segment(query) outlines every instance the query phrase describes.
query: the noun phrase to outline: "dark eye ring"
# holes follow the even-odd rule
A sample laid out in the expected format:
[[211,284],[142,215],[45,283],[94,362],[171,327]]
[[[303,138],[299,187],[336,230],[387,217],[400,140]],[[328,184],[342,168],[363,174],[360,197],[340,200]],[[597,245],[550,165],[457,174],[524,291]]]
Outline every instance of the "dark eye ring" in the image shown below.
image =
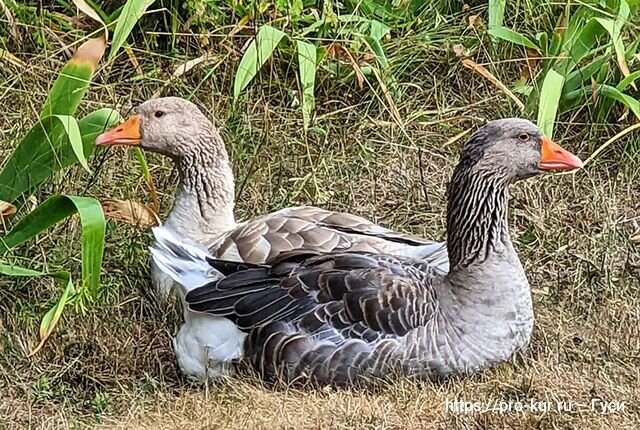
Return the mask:
[[529,139],[529,135],[526,133],[522,133],[518,136],[521,141],[528,141]]
[[160,118],[163,117],[165,113],[162,111],[156,111],[155,110],[154,115],[156,118]]

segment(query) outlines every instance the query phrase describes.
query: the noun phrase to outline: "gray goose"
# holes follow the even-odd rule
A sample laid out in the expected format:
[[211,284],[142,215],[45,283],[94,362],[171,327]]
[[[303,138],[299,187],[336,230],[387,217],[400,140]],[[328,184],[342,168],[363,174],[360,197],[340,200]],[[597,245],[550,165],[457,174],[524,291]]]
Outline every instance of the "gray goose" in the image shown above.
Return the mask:
[[215,352],[209,357],[212,364],[244,359],[268,378],[308,378],[320,384],[349,385],[397,374],[420,378],[438,377],[454,373],[467,374],[505,360],[528,345],[534,321],[529,284],[510,238],[507,217],[509,184],[549,170],[570,170],[582,167],[581,160],[545,137],[535,125],[524,119],[506,119],[491,122],[474,133],[463,149],[448,188],[447,223],[448,265],[414,257],[367,252],[299,250],[282,253],[263,264],[239,263],[216,258],[200,247],[187,244],[165,227],[153,229],[157,240],[151,251],[156,265],[188,290],[184,300],[192,312],[221,318],[208,330],[233,342],[211,344]]
[[[207,247],[210,253],[218,258],[260,264],[284,252],[300,249],[312,249],[322,252],[341,250],[380,252],[396,255],[438,259],[445,258],[444,245],[384,228],[358,216],[308,206],[287,208],[240,223],[236,222],[234,214],[234,178],[228,155],[218,130],[196,105],[182,98],[166,97],[148,101],[137,107],[137,114],[113,129],[98,136],[95,144],[103,146],[117,145],[138,146],[145,150],[162,154],[173,160],[179,173],[179,185],[174,204],[164,224],[186,240]],[[175,286],[171,279],[152,265],[152,280],[160,296],[167,297]]]
[[[387,229],[358,216],[307,206],[287,208],[240,223],[236,222],[234,214],[234,178],[226,149],[217,129],[195,104],[181,98],[167,97],[148,101],[137,107],[137,114],[113,129],[98,136],[95,144],[103,146],[117,145],[138,146],[145,150],[162,154],[172,159],[179,173],[179,185],[174,204],[164,225],[180,236],[182,241],[202,245],[216,258],[256,264],[264,263],[282,253],[300,249],[314,250],[318,252],[357,251],[414,257],[445,267],[447,263],[445,245]],[[185,320],[173,342],[179,365],[184,374],[199,381],[218,376],[223,370],[216,364],[227,360],[210,360],[217,355],[210,345],[235,341],[209,332],[210,324],[226,324],[228,320],[210,315],[192,312],[185,307]],[[172,278],[158,268],[154,260],[151,267],[152,282],[160,298],[167,298],[173,290],[181,297],[187,292],[184,288],[177,288]]]

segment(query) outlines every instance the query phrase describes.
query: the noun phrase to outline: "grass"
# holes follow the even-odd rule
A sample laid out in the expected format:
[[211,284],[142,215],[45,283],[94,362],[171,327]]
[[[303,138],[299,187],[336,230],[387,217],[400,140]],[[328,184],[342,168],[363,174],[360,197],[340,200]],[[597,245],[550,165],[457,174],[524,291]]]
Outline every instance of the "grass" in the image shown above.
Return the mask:
[[[406,381],[368,391],[268,388],[252,377],[239,376],[228,382],[205,387],[188,384],[179,376],[169,342],[181,319],[176,308],[155,301],[148,276],[149,232],[113,222],[108,223],[100,302],[83,313],[70,308],[41,352],[29,359],[24,356],[37,345],[39,320],[61,288],[44,279],[21,281],[0,279],[0,428],[56,429],[61,428],[264,428],[465,429],[488,428],[635,429],[640,421],[640,247],[629,240],[640,231],[640,139],[633,133],[611,145],[592,165],[575,175],[545,176],[513,187],[509,225],[533,289],[536,325],[530,349],[511,362],[465,379],[419,385]],[[258,75],[258,80],[234,106],[231,92],[240,51],[229,43],[213,45],[215,72],[208,77],[208,68],[197,68],[167,84],[165,79],[187,58],[134,49],[144,75],[139,75],[122,53],[114,65],[100,70],[83,109],[116,107],[125,115],[129,108],[157,93],[192,97],[221,128],[237,174],[237,216],[242,219],[293,204],[309,204],[356,213],[398,229],[438,239],[444,239],[445,187],[464,137],[451,143],[451,138],[490,119],[514,115],[516,105],[487,82],[461,65],[449,47],[468,29],[465,20],[449,17],[450,24],[394,39],[385,47],[391,68],[404,95],[395,104],[406,124],[397,125],[377,84],[370,90],[356,90],[353,81],[335,81],[319,73],[316,82],[316,120],[305,137],[300,111],[292,106],[289,88],[295,88],[294,76],[282,75],[274,62]],[[53,50],[41,52],[13,46],[11,52],[29,63],[23,69],[0,61],[0,155],[2,159],[36,120],[48,85],[63,61],[52,36]],[[78,167],[56,175],[35,196],[38,201],[53,193],[142,200],[149,199],[134,153],[115,148],[90,158],[91,176]],[[64,267],[80,272],[80,224],[75,218],[19,248],[11,257],[21,265],[45,272]],[[554,139],[584,158],[626,125],[597,123],[587,110],[577,115],[564,115],[555,126]],[[495,405],[530,400],[574,402],[575,411],[455,413],[446,409],[448,399]],[[524,62],[518,50],[504,45],[483,45],[480,61],[505,83],[514,83]],[[159,192],[163,215],[170,209],[177,178],[168,159],[150,155],[150,168]],[[605,414],[588,409],[578,412],[578,403],[591,404],[591,399],[624,402],[624,409]],[[194,46],[192,37],[178,36],[178,46]]]

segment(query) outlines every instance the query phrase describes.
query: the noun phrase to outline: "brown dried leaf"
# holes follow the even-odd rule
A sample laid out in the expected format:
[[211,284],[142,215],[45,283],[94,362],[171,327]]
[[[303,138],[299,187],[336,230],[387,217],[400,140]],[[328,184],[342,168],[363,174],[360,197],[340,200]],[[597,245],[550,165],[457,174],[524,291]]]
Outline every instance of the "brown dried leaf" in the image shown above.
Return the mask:
[[14,215],[17,210],[15,206],[10,203],[0,200],[0,229],[6,232],[6,227],[5,220]]
[[462,64],[466,67],[479,74],[488,81],[510,98],[514,101],[521,111],[525,111],[525,106],[523,102],[517,97],[500,81],[483,66],[478,64],[470,59],[462,59]]
[[109,199],[103,199],[101,202],[105,216],[110,219],[124,222],[137,227],[146,228],[161,225],[161,222],[158,216],[153,210],[138,202],[129,200]]
[[558,36],[561,36],[564,32],[566,30],[568,22],[566,16],[563,12],[554,31]]
[[481,27],[483,26],[483,22],[481,17],[477,15],[470,15],[468,18],[469,25],[472,27]]
[[359,90],[364,87],[364,82],[365,80],[364,75],[358,63],[349,51],[343,46],[339,44],[339,49],[344,55],[348,60],[350,62],[355,74]]
[[526,61],[524,66],[521,72],[521,78],[526,82],[532,81],[538,67],[540,63],[541,58],[540,53],[532,49],[528,49],[526,52]]
[[87,63],[95,70],[105,51],[107,42],[106,33],[104,33],[99,37],[90,39],[81,45],[77,50],[70,61],[77,64],[82,64]]
[[454,44],[452,47],[452,49],[457,58],[461,58],[465,57],[464,52],[464,46],[461,44]]
[[214,54],[210,53],[206,53],[201,56],[187,61],[180,65],[174,70],[173,77],[179,77],[183,75],[198,65],[204,63],[210,63],[215,58]]
[[631,236],[630,239],[631,242],[634,243],[640,244],[640,234],[636,234],[638,235]]

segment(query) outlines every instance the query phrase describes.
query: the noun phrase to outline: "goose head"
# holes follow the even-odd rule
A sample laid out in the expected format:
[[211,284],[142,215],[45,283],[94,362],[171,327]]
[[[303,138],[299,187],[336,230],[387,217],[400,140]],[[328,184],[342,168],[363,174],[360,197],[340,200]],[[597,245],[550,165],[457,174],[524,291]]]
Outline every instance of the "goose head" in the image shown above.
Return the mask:
[[580,168],[584,165],[580,159],[554,142],[542,133],[536,125],[526,119],[516,118],[509,118],[489,122],[473,134],[461,151],[459,168],[485,176],[499,176],[511,182],[530,177],[547,171],[572,170]]
[[130,117],[123,123],[97,137],[96,144],[102,146],[120,145],[133,146],[138,146],[145,150],[162,154],[176,160],[197,153],[218,151],[225,149],[216,129],[196,105],[184,99],[176,97],[165,97],[148,101],[140,105],[137,109],[137,114]]

